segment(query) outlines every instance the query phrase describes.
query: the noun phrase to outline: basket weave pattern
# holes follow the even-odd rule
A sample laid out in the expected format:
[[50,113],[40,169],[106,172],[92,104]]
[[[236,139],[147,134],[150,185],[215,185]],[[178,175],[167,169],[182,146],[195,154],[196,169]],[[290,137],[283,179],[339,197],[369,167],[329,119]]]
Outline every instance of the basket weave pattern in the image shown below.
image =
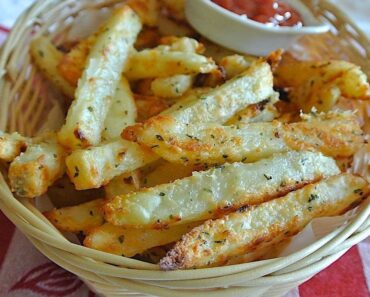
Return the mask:
[[[198,296],[279,296],[313,276],[339,258],[351,247],[370,235],[370,204],[364,205],[350,222],[336,229],[313,244],[287,257],[225,267],[183,271],[164,272],[156,265],[93,250],[71,243],[53,227],[35,206],[33,202],[26,199],[15,199],[6,182],[6,175],[0,175],[0,208],[12,222],[16,225],[43,254],[62,267],[77,275],[97,292],[105,296],[145,296],[152,295],[173,297]],[[31,62],[28,52],[31,39],[43,35],[49,35],[57,45],[62,44],[70,26],[78,12],[84,9],[110,6],[122,1],[114,0],[39,0],[20,16],[0,53],[0,130],[11,132],[18,131],[25,135],[34,135],[42,124],[53,106],[63,102],[62,96],[56,94],[40,76]],[[292,53],[301,58],[314,59],[336,58],[351,61],[361,66],[370,77],[370,42],[362,32],[354,25],[334,5],[322,1],[319,6],[313,6],[310,0],[305,0],[306,4],[312,8],[319,16],[328,20],[333,26],[332,32],[318,37],[305,37],[293,47]]]

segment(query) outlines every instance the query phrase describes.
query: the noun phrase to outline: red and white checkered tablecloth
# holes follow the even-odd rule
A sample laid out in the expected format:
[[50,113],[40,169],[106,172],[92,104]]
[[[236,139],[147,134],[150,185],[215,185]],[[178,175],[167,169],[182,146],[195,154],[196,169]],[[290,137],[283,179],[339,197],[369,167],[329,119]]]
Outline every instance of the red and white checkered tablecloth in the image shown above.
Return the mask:
[[[51,262],[34,248],[31,244],[0,211],[0,297],[92,297],[96,296],[78,278]],[[343,257],[307,282],[289,293],[284,297],[370,297],[370,237],[366,240],[349,250]],[[5,26],[0,25],[0,44],[4,41],[9,31]],[[0,0],[0,8],[4,0]]]

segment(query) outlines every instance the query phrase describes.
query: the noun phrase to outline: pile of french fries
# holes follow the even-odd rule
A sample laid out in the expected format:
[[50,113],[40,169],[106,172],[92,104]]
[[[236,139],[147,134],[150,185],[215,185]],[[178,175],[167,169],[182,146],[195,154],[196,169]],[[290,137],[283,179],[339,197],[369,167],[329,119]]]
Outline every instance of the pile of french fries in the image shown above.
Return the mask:
[[270,257],[272,251],[282,247],[314,218],[339,215],[357,206],[370,195],[370,186],[364,178],[349,173],[353,156],[366,145],[367,137],[362,128],[366,120],[356,110],[370,99],[370,88],[365,74],[355,65],[342,61],[299,61],[286,53],[276,52],[266,59],[239,55],[215,46],[198,35],[186,24],[183,11],[183,1],[129,0],[116,8],[108,20],[92,35],[79,41],[66,52],[60,52],[46,36],[32,41],[30,52],[35,65],[54,86],[69,99],[70,106],[64,124],[60,130],[32,138],[0,132],[0,160],[10,163],[8,173],[11,189],[19,197],[34,198],[47,193],[58,208],[44,214],[59,231],[81,234],[86,247],[118,255],[158,262],[162,270],[191,269],[247,262]]

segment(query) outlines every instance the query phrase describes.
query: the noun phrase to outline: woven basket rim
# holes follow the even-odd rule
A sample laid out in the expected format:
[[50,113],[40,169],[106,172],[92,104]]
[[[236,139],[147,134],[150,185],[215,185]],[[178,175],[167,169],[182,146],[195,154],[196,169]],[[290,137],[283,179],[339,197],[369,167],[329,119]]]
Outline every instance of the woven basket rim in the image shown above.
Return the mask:
[[[126,288],[132,286],[134,290],[145,293],[146,287],[150,288],[157,287],[158,291],[150,291],[146,293],[157,293],[164,297],[167,293],[161,289],[168,286],[175,289],[194,288],[204,289],[207,285],[211,288],[221,286],[237,284],[242,280],[251,286],[266,286],[303,280],[311,276],[332,263],[351,247],[370,235],[370,201],[364,204],[354,219],[323,237],[314,243],[286,257],[229,266],[191,270],[183,270],[168,272],[160,271],[158,265],[151,264],[94,250],[69,242],[40,212],[31,202],[25,199],[16,199],[10,191],[4,177],[0,173],[0,208],[9,219],[25,234],[40,251],[61,266],[75,273],[84,279],[92,280],[98,283],[99,277],[93,278],[94,273],[102,276],[100,280],[107,283],[104,277],[111,277],[115,282],[119,280],[126,282],[131,280],[142,281],[139,289],[136,282],[130,283],[125,283]],[[8,108],[9,103],[6,99],[9,94],[10,82],[8,72],[9,55],[18,48],[14,45],[19,43],[22,34],[36,22],[41,22],[39,15],[46,12],[50,16],[69,5],[74,5],[77,12],[82,6],[82,0],[77,4],[72,0],[36,0],[18,19],[0,52],[0,90],[5,90],[4,97],[0,103],[2,109]],[[343,22],[350,25],[356,30],[359,39],[370,57],[370,40],[345,14],[327,1],[322,1],[320,5],[329,8],[337,14]],[[105,6],[120,2],[119,0],[107,0],[95,5]],[[0,119],[0,129],[5,127],[6,120]],[[61,255],[65,256],[62,262]]]

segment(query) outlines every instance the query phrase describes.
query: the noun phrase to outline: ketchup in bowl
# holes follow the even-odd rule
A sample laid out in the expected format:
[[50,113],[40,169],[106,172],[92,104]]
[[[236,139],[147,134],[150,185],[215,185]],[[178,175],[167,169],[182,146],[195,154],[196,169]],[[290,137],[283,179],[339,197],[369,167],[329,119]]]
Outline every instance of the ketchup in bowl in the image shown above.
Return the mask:
[[274,26],[297,26],[301,27],[303,24],[302,19],[298,11],[286,4],[278,0],[211,0],[214,2],[224,8],[230,11],[239,15],[246,15],[248,18],[257,22]]

